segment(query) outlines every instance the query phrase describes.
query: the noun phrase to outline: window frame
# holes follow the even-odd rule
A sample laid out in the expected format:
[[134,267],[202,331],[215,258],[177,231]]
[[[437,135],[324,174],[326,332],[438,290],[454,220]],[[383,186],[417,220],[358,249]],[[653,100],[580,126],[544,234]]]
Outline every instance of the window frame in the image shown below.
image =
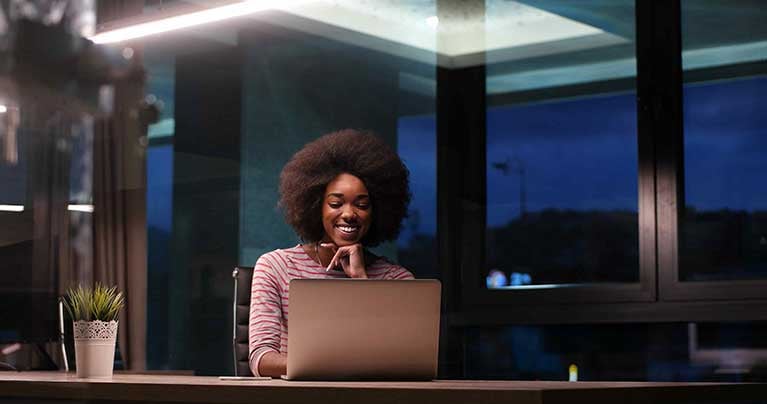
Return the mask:
[[[683,196],[683,127],[681,41],[681,0],[667,2],[635,1],[637,74],[636,78],[639,205],[640,281],[634,284],[585,284],[562,289],[496,290],[484,288],[481,275],[484,266],[486,189],[478,190],[475,183],[486,180],[485,131],[485,106],[511,103],[559,94],[583,94],[594,90],[588,86],[577,85],[524,93],[495,95],[486,98],[484,76],[480,80],[458,70],[438,77],[438,127],[438,238],[441,270],[448,287],[445,297],[454,301],[447,313],[451,326],[492,325],[519,323],[577,323],[620,322],[764,320],[767,303],[764,294],[767,281],[726,281],[680,282],[678,268],[679,202]],[[482,91],[463,91],[461,100],[449,99],[457,95],[443,90],[457,83],[482,87]],[[693,71],[687,74],[691,78],[731,73],[733,67],[729,66],[712,71]],[[469,122],[482,127],[472,135],[455,136],[450,128],[470,127]],[[612,86],[630,88],[630,80],[614,80],[594,84],[600,88]],[[745,74],[759,68],[748,62],[739,68]],[[471,151],[462,155],[443,153],[453,149]]]
[[[658,199],[667,201],[658,205],[658,216],[667,220],[659,220],[658,243],[667,247],[659,251],[663,253],[659,258],[658,272],[660,276],[659,291],[660,298],[665,301],[701,301],[724,300],[734,301],[767,299],[767,279],[740,280],[680,281],[679,245],[680,241],[681,219],[684,214],[685,199],[684,178],[684,149],[683,110],[682,101],[684,84],[704,82],[712,80],[749,76],[760,71],[767,71],[767,62],[752,62],[720,67],[691,70],[686,73],[682,72],[681,45],[678,54],[678,84],[680,101],[679,128],[673,133],[673,137],[666,140],[665,148],[674,151],[666,156],[675,175],[659,177],[660,189]],[[685,81],[685,74],[689,75]]]
[[[462,188],[448,196],[461,198],[463,203],[454,203],[449,211],[450,216],[463,218],[464,223],[460,235],[443,235],[445,228],[437,228],[441,237],[440,250],[458,250],[458,278],[461,285],[460,298],[466,307],[494,305],[507,306],[576,303],[633,302],[651,302],[656,300],[655,214],[654,143],[652,128],[644,123],[649,121],[646,105],[650,103],[641,96],[641,80],[636,80],[638,119],[637,125],[638,141],[638,209],[639,253],[640,257],[638,283],[599,283],[576,285],[563,288],[541,289],[496,290],[488,289],[483,285],[481,274],[484,266],[486,219],[486,174],[485,103],[505,104],[557,95],[592,93],[595,89],[603,93],[605,88],[616,88],[620,91],[634,90],[635,79],[612,80],[586,85],[574,85],[520,93],[496,95],[487,98],[485,92],[485,75],[471,85],[482,87],[482,91],[471,91],[472,99],[464,99],[462,108],[471,110],[471,116],[481,116],[482,137],[465,135],[465,139],[447,138],[438,126],[438,141],[457,143],[451,146],[462,150],[470,150],[481,155],[453,158],[438,164],[438,177],[454,177],[447,172],[470,172],[475,174],[469,179],[464,175],[460,185],[452,184],[448,186]],[[445,105],[457,101],[438,98],[438,115],[453,126],[459,126],[463,115]],[[643,41],[639,31],[640,16],[637,12],[637,37],[636,48],[638,71],[642,69],[640,58],[652,58],[651,46],[642,48]],[[456,84],[439,80],[438,92],[447,86]],[[460,71],[456,71],[450,78],[459,81]],[[465,193],[469,188],[474,197],[467,200]],[[483,185],[483,189],[475,189],[478,182]],[[438,153],[438,160],[446,158]]]

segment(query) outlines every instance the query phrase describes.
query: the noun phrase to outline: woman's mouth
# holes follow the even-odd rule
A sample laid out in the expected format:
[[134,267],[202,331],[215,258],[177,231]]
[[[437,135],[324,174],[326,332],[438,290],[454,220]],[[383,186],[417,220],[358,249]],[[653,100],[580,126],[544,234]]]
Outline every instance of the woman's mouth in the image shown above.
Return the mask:
[[348,240],[356,238],[360,228],[358,225],[349,225],[343,224],[345,225],[337,225],[333,226],[338,230],[342,239]]

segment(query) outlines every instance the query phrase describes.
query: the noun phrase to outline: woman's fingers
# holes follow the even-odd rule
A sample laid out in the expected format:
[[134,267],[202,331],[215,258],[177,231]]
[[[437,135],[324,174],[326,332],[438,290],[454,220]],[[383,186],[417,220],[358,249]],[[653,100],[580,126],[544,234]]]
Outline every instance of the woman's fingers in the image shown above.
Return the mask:
[[341,247],[336,249],[336,251],[327,268],[326,267],[326,272],[335,267],[338,265],[338,260],[343,256],[348,254],[348,249],[345,247]]
[[338,267],[340,265],[345,273],[352,278],[366,278],[363,248],[360,244],[356,244],[340,247],[333,243],[319,243],[320,247],[327,248],[331,248],[334,252],[333,256],[325,270],[327,272],[331,269]]
[[326,269],[326,272],[330,270],[331,268],[335,267],[336,256],[338,252],[338,247],[333,243],[319,243],[319,247],[324,248],[329,248],[333,251],[335,255],[333,256]]

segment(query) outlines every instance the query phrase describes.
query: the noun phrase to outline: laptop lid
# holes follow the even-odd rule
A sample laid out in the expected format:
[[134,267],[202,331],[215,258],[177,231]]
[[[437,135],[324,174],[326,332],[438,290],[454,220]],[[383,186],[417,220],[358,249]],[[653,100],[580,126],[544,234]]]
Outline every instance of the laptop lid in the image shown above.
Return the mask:
[[288,353],[286,378],[290,380],[379,379],[431,379],[436,378],[439,336],[441,285],[438,280],[410,280],[296,279],[290,282]]

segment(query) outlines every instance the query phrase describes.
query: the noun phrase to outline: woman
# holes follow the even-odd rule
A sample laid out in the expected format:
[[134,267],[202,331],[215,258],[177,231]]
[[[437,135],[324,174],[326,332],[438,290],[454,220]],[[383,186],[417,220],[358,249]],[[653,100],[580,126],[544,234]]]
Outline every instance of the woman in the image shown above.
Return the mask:
[[287,358],[289,281],[298,278],[329,278],[413,279],[413,275],[404,268],[372,254],[365,248],[397,238],[410,198],[407,169],[394,151],[372,133],[347,129],[326,135],[308,144],[287,163],[280,176],[280,204],[287,220],[304,242],[292,248],[275,250],[260,257],[255,267],[252,285],[249,325],[249,362],[254,375],[278,377],[286,373]]

